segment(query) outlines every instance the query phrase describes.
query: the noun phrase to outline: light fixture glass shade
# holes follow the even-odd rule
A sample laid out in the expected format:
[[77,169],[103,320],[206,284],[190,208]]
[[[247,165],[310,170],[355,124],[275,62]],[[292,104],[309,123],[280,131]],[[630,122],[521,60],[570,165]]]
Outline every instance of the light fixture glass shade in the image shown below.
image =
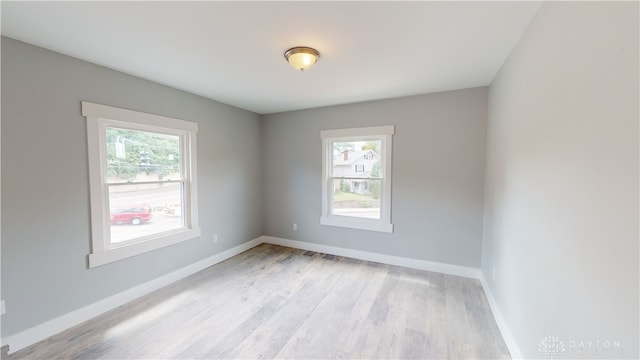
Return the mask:
[[312,66],[316,63],[319,56],[319,52],[314,49],[306,47],[296,47],[286,51],[284,55],[287,60],[291,66],[298,70],[302,71],[306,70]]

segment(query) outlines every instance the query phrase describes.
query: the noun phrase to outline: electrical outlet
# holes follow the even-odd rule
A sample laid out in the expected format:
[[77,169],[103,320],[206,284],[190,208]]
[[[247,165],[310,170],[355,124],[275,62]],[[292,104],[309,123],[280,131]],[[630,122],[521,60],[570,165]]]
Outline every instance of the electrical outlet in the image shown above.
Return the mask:
[[0,305],[0,315],[4,315],[6,312],[6,308],[5,301],[3,300],[1,300]]
[[296,223],[294,223],[293,226],[293,230],[296,231],[297,231],[298,227]]
[[218,236],[219,235],[215,234],[213,236],[213,242],[216,243],[218,242]]

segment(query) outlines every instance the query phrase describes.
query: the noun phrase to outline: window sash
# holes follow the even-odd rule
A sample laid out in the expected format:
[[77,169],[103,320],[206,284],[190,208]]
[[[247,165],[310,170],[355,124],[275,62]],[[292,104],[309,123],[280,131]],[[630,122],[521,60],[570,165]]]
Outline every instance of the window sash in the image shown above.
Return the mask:
[[178,183],[184,183],[187,181],[183,180],[159,180],[155,181],[151,180],[153,181],[141,181],[119,182],[105,182],[104,184],[107,186],[117,186],[138,185],[157,184]]
[[[185,163],[192,158],[187,158],[188,150],[188,141],[189,132],[185,130],[172,129],[151,125],[131,123],[115,120],[100,119],[100,125],[101,159],[102,172],[104,182],[110,184],[116,182],[109,182],[108,175],[108,160],[106,155],[107,143],[106,134],[107,128],[113,128],[145,132],[151,133],[171,135],[179,137],[179,172],[180,180],[188,180],[190,173],[189,164]],[[116,183],[138,183],[135,181],[122,181]]]
[[[106,200],[106,207],[109,211],[105,211],[104,216],[105,225],[104,234],[104,249],[112,249],[127,246],[133,244],[151,240],[166,235],[183,231],[189,228],[191,218],[188,203],[186,202],[188,191],[188,166],[187,162],[188,158],[184,156],[186,143],[184,140],[185,132],[180,130],[172,129],[160,128],[148,125],[131,123],[120,124],[115,127],[114,123],[121,123],[121,121],[109,120],[104,120],[100,129],[100,135],[104,140],[104,146],[100,149],[103,165],[104,185],[104,189]],[[114,186],[148,185],[151,184],[170,184],[173,183],[180,183],[180,204],[182,213],[181,218],[182,223],[180,227],[165,231],[161,231],[115,243],[112,240],[110,217],[110,207],[112,201],[109,189]],[[108,128],[114,128],[126,130],[131,130],[159,134],[164,134],[178,136],[179,140],[179,173],[180,179],[176,180],[162,180],[113,182],[108,181],[108,168],[106,132]]]
[[169,181],[149,181],[139,182],[117,183],[105,183],[105,190],[107,197],[107,208],[111,210],[112,201],[110,189],[112,187],[121,187],[135,185],[164,184],[180,184],[180,188],[179,192],[181,213],[181,226],[169,230],[156,232],[146,235],[114,243],[112,240],[111,227],[111,212],[105,213],[105,224],[109,224],[105,230],[105,248],[110,249],[126,246],[135,243],[151,240],[158,237],[183,231],[189,228],[189,207],[185,199],[185,195],[187,192],[188,183],[184,180],[173,180]]
[[383,177],[337,177],[333,176],[335,177],[331,177],[331,179],[337,179],[354,180],[383,180]]
[[[372,221],[379,221],[383,219],[384,205],[385,207],[384,198],[384,184],[382,178],[360,178],[350,177],[346,178],[338,177],[333,177],[335,178],[330,178],[329,187],[332,191],[329,192],[330,198],[328,202],[328,212],[329,216],[334,217],[339,217],[353,219],[362,219]],[[356,216],[336,213],[335,200],[335,190],[333,187],[333,180],[341,180],[343,179],[348,180],[361,180],[366,183],[371,180],[376,181],[380,181],[379,196],[377,200],[380,202],[380,206],[379,217],[375,218],[371,218],[360,216]]]

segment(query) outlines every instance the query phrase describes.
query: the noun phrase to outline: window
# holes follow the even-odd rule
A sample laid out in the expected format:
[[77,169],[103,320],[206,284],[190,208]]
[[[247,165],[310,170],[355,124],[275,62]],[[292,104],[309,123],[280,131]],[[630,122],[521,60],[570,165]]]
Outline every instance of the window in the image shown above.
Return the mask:
[[393,232],[391,221],[391,180],[392,136],[394,132],[394,126],[381,126],[364,128],[329,130],[321,131],[323,151],[323,195],[321,224],[367,230],[386,232]]
[[92,244],[92,250],[89,256],[89,266],[94,267],[201,236],[198,226],[196,172],[196,123],[86,102],[82,102],[82,114],[86,117],[89,155]]

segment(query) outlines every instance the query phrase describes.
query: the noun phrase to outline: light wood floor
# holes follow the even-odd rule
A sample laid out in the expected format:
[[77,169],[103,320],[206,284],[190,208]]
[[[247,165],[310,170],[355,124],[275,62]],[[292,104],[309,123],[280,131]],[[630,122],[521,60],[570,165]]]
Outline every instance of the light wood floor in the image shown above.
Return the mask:
[[455,358],[509,358],[509,354],[493,318],[484,293],[477,280],[369,262],[264,244],[128,304],[11,355],[8,359],[138,359],[289,358],[303,359],[354,358],[404,358],[408,359]]

